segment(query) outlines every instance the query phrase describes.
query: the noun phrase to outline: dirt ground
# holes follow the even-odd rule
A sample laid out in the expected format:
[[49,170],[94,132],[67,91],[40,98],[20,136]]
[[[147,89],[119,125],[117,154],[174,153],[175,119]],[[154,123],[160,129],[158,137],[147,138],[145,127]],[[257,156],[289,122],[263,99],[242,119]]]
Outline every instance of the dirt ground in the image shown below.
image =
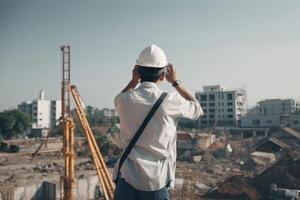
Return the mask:
[[[41,182],[46,180],[49,181],[59,181],[64,172],[64,161],[62,155],[52,154],[48,155],[44,154],[33,158],[29,155],[15,153],[13,154],[0,154],[0,183],[4,183],[14,185],[14,186],[23,185],[29,182]],[[76,161],[76,169],[75,167],[77,177],[82,177],[89,174],[97,174],[92,163],[89,158],[77,158]]]

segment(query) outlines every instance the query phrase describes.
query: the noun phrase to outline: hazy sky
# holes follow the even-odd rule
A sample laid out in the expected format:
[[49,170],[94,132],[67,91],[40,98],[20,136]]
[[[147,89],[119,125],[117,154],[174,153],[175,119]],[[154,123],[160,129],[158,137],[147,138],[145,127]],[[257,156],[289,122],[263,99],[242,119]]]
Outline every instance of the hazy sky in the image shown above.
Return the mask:
[[[47,99],[56,99],[60,98],[61,62],[60,45],[67,43],[71,45],[71,77],[73,84],[77,85],[85,104],[97,107],[113,107],[113,98],[127,83],[131,76],[131,70],[139,53],[144,47],[153,43],[164,49],[168,58],[177,68],[183,84],[193,91],[202,89],[202,85],[219,84],[232,88],[245,86],[248,92],[248,103],[253,106],[257,101],[268,98],[300,98],[300,0],[197,0],[191,1],[159,0],[125,0],[114,1],[84,0],[0,0],[0,110],[16,107],[20,102],[36,98],[40,89],[45,89]],[[172,88],[164,83],[163,87],[171,92]]]

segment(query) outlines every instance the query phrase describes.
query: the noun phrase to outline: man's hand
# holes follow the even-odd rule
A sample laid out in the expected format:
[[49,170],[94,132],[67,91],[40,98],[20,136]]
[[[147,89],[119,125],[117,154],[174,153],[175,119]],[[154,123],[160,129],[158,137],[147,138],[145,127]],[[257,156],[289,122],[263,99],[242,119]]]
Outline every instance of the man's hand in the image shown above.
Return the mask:
[[138,67],[140,66],[136,65],[135,65],[134,69],[132,71],[132,80],[131,80],[133,84],[134,84],[138,85],[136,84],[140,83],[140,76],[138,72]]
[[123,92],[127,92],[133,90],[140,82],[140,76],[138,72],[138,65],[135,65],[134,69],[132,71],[132,78],[130,82],[128,84],[122,91]]
[[[191,101],[195,101],[196,102],[197,100],[192,93],[191,93],[180,84],[181,85],[176,86],[175,88],[181,96],[187,100]],[[176,70],[170,62],[167,67],[168,69],[168,73],[166,74],[166,78],[168,82],[172,84],[177,80],[179,80],[178,76],[176,72]]]
[[178,76],[176,70],[170,62],[167,67],[168,71],[166,75],[166,77],[165,75],[167,81],[172,84],[177,80],[178,80]]

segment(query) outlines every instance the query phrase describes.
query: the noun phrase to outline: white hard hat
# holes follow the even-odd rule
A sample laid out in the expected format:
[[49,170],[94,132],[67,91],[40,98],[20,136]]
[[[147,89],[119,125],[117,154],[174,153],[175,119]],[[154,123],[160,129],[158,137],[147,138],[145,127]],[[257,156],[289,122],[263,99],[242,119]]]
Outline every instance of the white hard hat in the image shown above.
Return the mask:
[[147,47],[141,51],[137,60],[137,65],[145,67],[160,68],[166,67],[168,64],[165,53],[164,52],[162,49],[154,44],[150,45],[152,46]]

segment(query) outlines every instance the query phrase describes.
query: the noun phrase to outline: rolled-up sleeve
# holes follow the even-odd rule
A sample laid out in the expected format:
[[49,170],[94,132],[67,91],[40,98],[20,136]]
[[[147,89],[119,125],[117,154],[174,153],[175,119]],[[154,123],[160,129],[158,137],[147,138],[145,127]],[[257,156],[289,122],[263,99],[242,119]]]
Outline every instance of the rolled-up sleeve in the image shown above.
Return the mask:
[[197,101],[189,101],[180,96],[178,93],[171,93],[169,97],[170,103],[169,107],[170,109],[170,113],[171,115],[175,115],[175,117],[181,118],[196,119],[204,115],[202,108],[199,102]]

